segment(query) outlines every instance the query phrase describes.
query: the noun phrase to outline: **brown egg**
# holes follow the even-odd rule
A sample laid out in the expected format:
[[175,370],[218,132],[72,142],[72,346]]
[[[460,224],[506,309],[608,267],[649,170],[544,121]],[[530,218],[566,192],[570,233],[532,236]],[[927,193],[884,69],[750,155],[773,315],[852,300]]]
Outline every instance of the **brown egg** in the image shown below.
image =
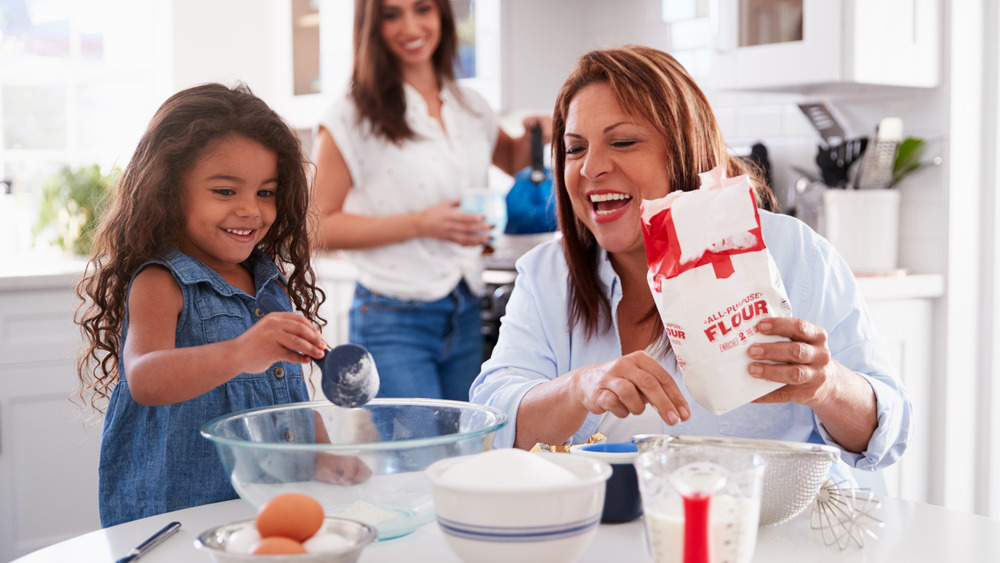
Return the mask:
[[300,543],[305,541],[313,535],[321,528],[324,518],[323,509],[319,502],[307,495],[295,493],[287,493],[274,497],[265,503],[258,511],[256,519],[256,527],[262,538],[277,536],[288,538]]
[[249,553],[255,555],[297,554],[303,554],[308,553],[301,543],[286,537],[276,536],[263,538],[251,547]]

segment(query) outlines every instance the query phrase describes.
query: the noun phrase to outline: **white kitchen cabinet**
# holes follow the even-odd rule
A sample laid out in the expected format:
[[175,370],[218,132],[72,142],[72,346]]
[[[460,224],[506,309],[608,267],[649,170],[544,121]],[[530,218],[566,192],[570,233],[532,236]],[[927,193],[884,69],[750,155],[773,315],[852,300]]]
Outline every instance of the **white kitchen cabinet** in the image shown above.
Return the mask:
[[101,424],[90,408],[70,402],[69,397],[78,386],[73,359],[81,338],[72,317],[77,303],[72,288],[79,279],[79,274],[60,274],[48,276],[0,278],[0,560],[6,561],[51,544],[100,527],[97,503],[97,471]]
[[930,395],[933,360],[933,312],[936,300],[943,295],[942,275],[916,275],[899,278],[860,278],[859,283],[868,305],[873,322],[886,340],[902,381],[908,392],[913,406],[914,428],[906,451],[900,461],[883,472],[887,495],[920,502],[930,502],[930,491],[933,477],[932,472],[931,445],[935,434],[934,423],[934,407]]
[[743,90],[807,90],[834,85],[872,85],[931,88],[939,85],[941,0],[718,0],[711,3],[710,17],[715,25],[715,37],[712,58],[712,86],[720,89]]

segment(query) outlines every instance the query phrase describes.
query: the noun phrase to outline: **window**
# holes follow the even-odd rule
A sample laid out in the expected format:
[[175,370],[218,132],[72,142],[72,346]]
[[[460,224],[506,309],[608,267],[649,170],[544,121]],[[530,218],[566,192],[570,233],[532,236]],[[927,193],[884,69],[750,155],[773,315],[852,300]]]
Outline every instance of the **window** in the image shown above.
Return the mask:
[[456,75],[463,83],[476,90],[496,109],[501,109],[500,66],[500,0],[451,0],[459,42],[458,51],[459,63],[456,68]]
[[153,58],[153,0],[0,0],[0,179],[10,184],[12,193],[2,203],[17,223],[0,226],[0,238],[7,239],[0,252],[26,252],[33,241],[29,231],[35,222],[40,195],[45,182],[64,166],[75,168],[97,164],[108,171],[114,166],[124,166],[156,106],[151,65]]

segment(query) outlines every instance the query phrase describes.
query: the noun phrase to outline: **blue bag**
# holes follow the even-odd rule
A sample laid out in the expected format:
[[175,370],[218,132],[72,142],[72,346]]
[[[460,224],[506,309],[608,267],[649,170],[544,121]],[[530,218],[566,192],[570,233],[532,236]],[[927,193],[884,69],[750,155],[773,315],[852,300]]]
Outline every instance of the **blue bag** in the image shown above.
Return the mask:
[[558,228],[555,207],[555,200],[552,190],[552,179],[551,172],[543,166],[541,129],[537,126],[531,130],[531,149],[532,165],[518,172],[515,176],[515,183],[506,195],[507,215],[505,234],[517,235],[555,232]]

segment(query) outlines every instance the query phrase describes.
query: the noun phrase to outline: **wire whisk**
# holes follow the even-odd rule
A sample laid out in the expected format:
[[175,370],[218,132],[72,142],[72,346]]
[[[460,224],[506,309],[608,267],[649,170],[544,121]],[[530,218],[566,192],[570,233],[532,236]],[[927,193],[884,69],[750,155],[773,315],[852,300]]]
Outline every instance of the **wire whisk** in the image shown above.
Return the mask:
[[827,480],[821,487],[813,504],[810,525],[812,529],[820,530],[825,546],[836,545],[843,551],[853,542],[860,548],[864,548],[866,537],[878,540],[876,531],[884,527],[884,522],[876,518],[873,513],[880,508],[881,503],[874,499],[874,495],[870,489],[843,489],[838,486],[844,483]]

